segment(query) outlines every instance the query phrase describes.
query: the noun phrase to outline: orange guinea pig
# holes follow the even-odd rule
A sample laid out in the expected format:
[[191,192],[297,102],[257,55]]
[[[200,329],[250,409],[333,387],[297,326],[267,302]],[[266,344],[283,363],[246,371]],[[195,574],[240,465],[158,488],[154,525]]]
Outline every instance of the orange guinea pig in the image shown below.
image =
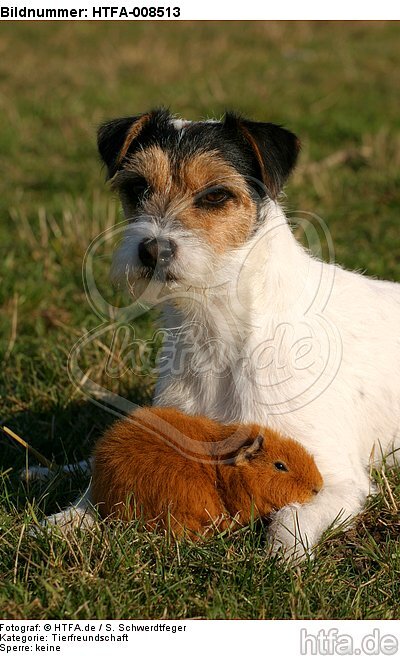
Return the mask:
[[93,489],[92,501],[102,517],[113,517],[127,520],[140,517],[149,528],[169,526],[177,537],[188,531],[195,537],[216,529],[222,530],[233,525],[245,525],[252,518],[265,517],[273,511],[293,502],[306,502],[321,490],[323,482],[313,458],[300,444],[273,431],[256,425],[235,424],[223,425],[202,416],[189,416],[173,408],[151,407],[138,409],[129,418],[116,422],[97,443],[94,453],[92,485]]

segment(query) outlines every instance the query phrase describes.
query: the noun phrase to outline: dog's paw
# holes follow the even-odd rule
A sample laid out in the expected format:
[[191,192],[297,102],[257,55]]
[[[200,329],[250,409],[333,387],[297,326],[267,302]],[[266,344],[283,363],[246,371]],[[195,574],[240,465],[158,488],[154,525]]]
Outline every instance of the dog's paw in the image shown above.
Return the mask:
[[62,532],[66,532],[78,529],[87,529],[94,526],[96,519],[94,510],[89,507],[84,508],[77,506],[71,506],[65,510],[46,517],[41,523],[41,527],[50,529],[55,527]]
[[292,565],[296,565],[308,558],[313,558],[312,550],[313,544],[311,540],[311,531],[307,531],[301,524],[301,506],[298,504],[292,504],[279,511],[275,514],[268,531],[268,538],[270,554],[273,556],[278,556]]
[[29,468],[21,470],[19,473],[19,476],[21,480],[30,482],[35,481],[46,481],[55,476],[55,472],[47,467],[37,466],[30,466]]
[[53,469],[41,466],[31,466],[27,469],[20,470],[20,479],[27,481],[46,481],[60,474],[70,475],[77,474],[83,474],[90,473],[91,469],[92,460],[90,457],[88,460],[84,460],[71,464],[64,465]]

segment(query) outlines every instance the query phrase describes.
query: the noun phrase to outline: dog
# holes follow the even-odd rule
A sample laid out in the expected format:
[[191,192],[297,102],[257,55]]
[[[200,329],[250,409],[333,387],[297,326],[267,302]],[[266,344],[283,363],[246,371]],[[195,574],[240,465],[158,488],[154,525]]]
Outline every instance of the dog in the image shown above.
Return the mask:
[[[310,503],[299,507],[289,506],[276,512],[269,531],[272,552],[279,550],[288,558],[299,560],[312,551],[326,529],[336,523],[349,521],[361,511],[369,494],[374,491],[369,474],[370,465],[385,459],[391,464],[399,463],[400,427],[400,284],[375,280],[311,256],[295,238],[279,201],[282,188],[296,164],[300,148],[298,137],[282,126],[249,120],[228,111],[222,120],[190,122],[174,118],[167,110],[161,109],[105,123],[98,131],[98,148],[112,184],[119,194],[127,222],[126,235],[115,254],[112,269],[113,278],[127,284],[133,297],[146,303],[163,303],[163,322],[167,335],[159,360],[161,372],[154,395],[154,405],[173,406],[189,414],[203,414],[222,422],[259,423],[294,438],[313,454],[324,481],[324,488]],[[57,523],[90,521],[90,489],[77,505],[50,519]]]
[[102,517],[127,520],[140,519],[147,528],[169,530],[178,538],[185,535],[193,539],[211,536],[216,531],[239,528],[255,519],[265,518],[275,511],[291,503],[306,503],[321,491],[323,481],[312,456],[298,443],[275,432],[257,425],[230,424],[226,426],[202,416],[192,417],[173,408],[150,407],[137,410],[125,419],[117,422],[101,437],[95,446],[92,479],[92,501]]

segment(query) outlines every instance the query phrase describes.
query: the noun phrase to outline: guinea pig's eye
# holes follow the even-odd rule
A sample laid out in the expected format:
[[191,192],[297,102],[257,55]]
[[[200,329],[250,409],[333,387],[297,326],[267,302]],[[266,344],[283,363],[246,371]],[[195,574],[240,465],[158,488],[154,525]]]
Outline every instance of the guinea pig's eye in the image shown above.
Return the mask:
[[284,463],[279,461],[274,463],[274,467],[279,471],[288,472],[288,468],[287,467]]

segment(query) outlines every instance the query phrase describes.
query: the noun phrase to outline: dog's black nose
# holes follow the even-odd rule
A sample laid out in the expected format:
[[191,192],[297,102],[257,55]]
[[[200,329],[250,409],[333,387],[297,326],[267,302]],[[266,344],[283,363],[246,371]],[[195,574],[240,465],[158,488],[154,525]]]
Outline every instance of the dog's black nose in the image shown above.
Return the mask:
[[154,269],[157,265],[161,267],[167,267],[175,255],[177,247],[176,243],[170,239],[164,239],[148,238],[150,239],[145,239],[140,242],[138,248],[138,255],[143,265],[149,268]]

